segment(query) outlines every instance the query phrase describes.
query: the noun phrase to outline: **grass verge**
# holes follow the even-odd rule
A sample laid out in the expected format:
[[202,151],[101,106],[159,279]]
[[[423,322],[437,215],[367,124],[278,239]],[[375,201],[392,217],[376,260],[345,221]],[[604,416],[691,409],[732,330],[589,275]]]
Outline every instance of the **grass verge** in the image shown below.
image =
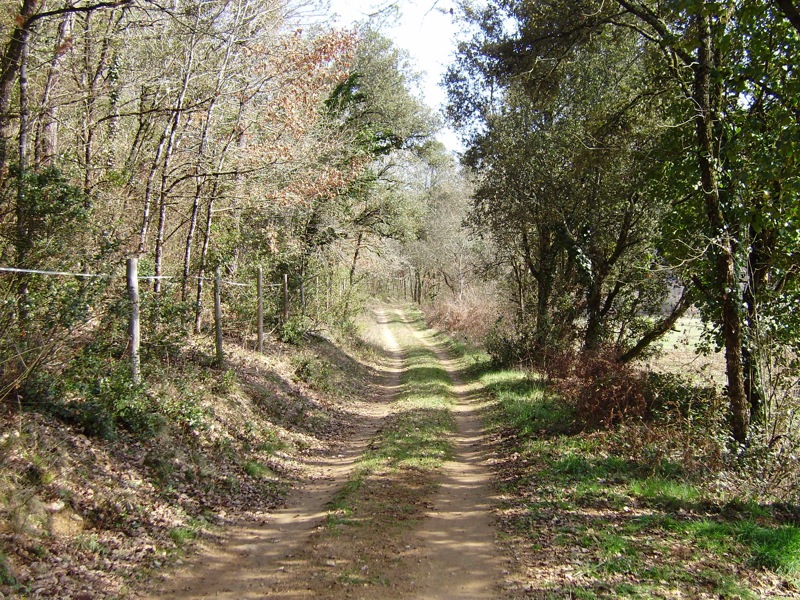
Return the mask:
[[535,377],[520,371],[491,371],[480,365],[475,370],[496,399],[492,422],[500,454],[505,457],[501,473],[506,500],[500,524],[524,566],[514,583],[536,598],[665,598],[669,597],[718,598],[798,597],[798,577],[800,573],[800,528],[785,517],[787,511],[720,494],[660,449],[656,439],[636,457],[624,453],[617,437],[627,432],[623,428],[591,433],[577,431],[575,415]]

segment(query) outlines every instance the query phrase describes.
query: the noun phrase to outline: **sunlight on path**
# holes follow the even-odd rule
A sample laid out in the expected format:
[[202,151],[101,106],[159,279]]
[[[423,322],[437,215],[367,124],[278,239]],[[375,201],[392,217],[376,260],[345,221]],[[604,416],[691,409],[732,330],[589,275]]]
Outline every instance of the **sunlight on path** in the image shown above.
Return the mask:
[[[310,475],[304,485],[290,494],[286,508],[276,511],[261,523],[241,524],[225,529],[222,543],[210,545],[168,579],[151,583],[146,598],[195,599],[317,598],[410,599],[499,599],[505,566],[495,545],[491,476],[483,435],[481,413],[485,403],[485,392],[479,384],[465,385],[460,374],[461,363],[448,356],[428,331],[421,331],[401,309],[379,309],[374,312],[376,327],[372,344],[383,346],[374,397],[349,407],[359,427],[353,436],[334,449],[307,459]],[[450,407],[458,428],[452,436],[454,455],[431,480],[432,494],[418,515],[423,517],[398,537],[398,530],[373,533],[362,540],[372,542],[374,563],[360,569],[387,569],[387,579],[366,584],[346,583],[347,578],[366,582],[366,571],[348,572],[344,544],[357,544],[361,538],[332,537],[326,523],[331,503],[346,485],[361,457],[387,422],[396,400],[402,397],[401,374],[409,369],[404,354],[424,347],[434,353],[451,380],[455,401]],[[377,478],[369,484],[388,506],[402,505],[404,484],[399,478]]]
[[349,407],[358,426],[354,435],[323,455],[311,456],[304,462],[309,474],[305,483],[290,493],[286,501],[286,508],[277,510],[262,522],[237,524],[224,530],[221,542],[210,544],[169,576],[151,582],[136,597],[149,599],[192,600],[206,598],[240,600],[273,597],[289,598],[304,595],[308,582],[292,577],[293,560],[312,534],[326,518],[330,501],[348,480],[355,465],[378,428],[391,410],[391,403],[400,388],[399,379],[403,366],[403,360],[396,340],[389,330],[385,313],[377,310],[374,317],[386,340],[385,354],[377,371],[378,382],[376,397]]
[[431,330],[422,332],[411,326],[415,338],[435,353],[453,381],[456,401],[452,408],[458,429],[453,439],[455,451],[452,461],[445,464],[441,489],[419,535],[426,548],[426,568],[418,585],[419,593],[414,597],[427,600],[452,599],[492,599],[500,597],[499,583],[503,581],[504,564],[495,545],[494,517],[492,511],[491,473],[487,463],[489,456],[484,449],[485,443],[480,410],[485,407],[485,393],[479,384],[465,385],[459,373],[461,365],[431,340]]

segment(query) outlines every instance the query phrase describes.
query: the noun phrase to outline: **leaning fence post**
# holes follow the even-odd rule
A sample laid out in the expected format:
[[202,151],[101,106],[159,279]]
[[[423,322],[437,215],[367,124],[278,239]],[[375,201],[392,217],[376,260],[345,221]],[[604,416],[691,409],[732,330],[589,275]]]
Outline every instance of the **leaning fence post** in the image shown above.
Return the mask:
[[257,294],[258,298],[257,315],[257,324],[258,334],[257,349],[259,353],[263,353],[263,336],[264,332],[263,327],[263,270],[259,265],[257,273]]
[[215,272],[214,298],[215,310],[216,353],[217,364],[220,368],[224,366],[223,339],[222,332],[221,288],[221,276],[220,267],[218,266]]
[[288,274],[284,273],[283,276],[283,322],[287,323],[289,319],[289,299],[288,278]]
[[140,305],[138,285],[138,258],[129,258],[127,262],[127,282],[130,305],[130,322],[129,326],[131,371],[132,382],[137,386],[140,382]]

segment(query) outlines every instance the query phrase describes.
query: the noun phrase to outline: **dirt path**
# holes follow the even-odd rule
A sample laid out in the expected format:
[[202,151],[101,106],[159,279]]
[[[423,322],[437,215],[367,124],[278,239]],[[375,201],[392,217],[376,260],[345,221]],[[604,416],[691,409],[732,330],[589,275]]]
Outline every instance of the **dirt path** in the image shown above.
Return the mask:
[[427,571],[421,578],[417,598],[434,599],[456,598],[463,599],[487,599],[500,597],[499,582],[506,565],[496,549],[491,500],[491,479],[480,411],[485,405],[485,399],[478,384],[466,385],[460,376],[458,364],[430,339],[430,331],[420,332],[414,329],[415,337],[434,352],[447,370],[453,381],[457,400],[453,408],[458,431],[454,438],[455,450],[453,460],[445,464],[441,488],[432,511],[428,512],[424,528],[419,534],[426,551],[427,560],[423,562]]
[[[183,599],[210,598],[428,598],[499,598],[504,563],[495,548],[490,495],[490,475],[482,445],[479,390],[462,384],[456,363],[431,341],[428,332],[416,332],[402,311],[376,311],[376,319],[383,332],[386,357],[379,376],[378,401],[358,404],[359,427],[355,435],[332,456],[319,456],[309,465],[311,474],[302,488],[289,495],[286,508],[275,512],[263,523],[234,527],[225,532],[223,542],[209,547],[163,581],[154,582],[142,597]],[[347,482],[358,459],[391,411],[400,390],[403,356],[389,326],[391,321],[414,332],[419,342],[435,352],[454,381],[457,402],[453,409],[458,429],[453,460],[445,464],[438,489],[422,483],[418,501],[408,501],[416,482],[386,480],[375,483],[373,512],[397,504],[393,496],[402,496],[405,502],[418,505],[417,515],[397,516],[412,524],[398,535],[363,528],[349,540],[330,532],[324,524],[332,501]],[[375,523],[395,522],[395,514],[375,519]],[[369,573],[390,573],[374,581],[367,577]]]

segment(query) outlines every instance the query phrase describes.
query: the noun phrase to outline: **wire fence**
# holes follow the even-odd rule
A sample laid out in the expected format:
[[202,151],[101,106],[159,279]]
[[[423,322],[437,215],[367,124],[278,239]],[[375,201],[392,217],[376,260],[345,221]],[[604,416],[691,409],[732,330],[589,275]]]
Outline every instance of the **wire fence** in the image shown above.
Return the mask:
[[[139,281],[172,280],[182,281],[186,279],[182,276],[162,275],[140,275],[137,258],[131,258],[127,261],[125,273],[90,273],[0,266],[0,273],[26,274],[53,277],[73,277],[87,279],[120,279],[124,278],[130,305],[128,330],[131,372],[134,383],[140,383],[140,347],[141,343],[140,324],[140,314],[141,300],[139,290]],[[266,290],[275,289],[282,289],[282,322],[287,322],[289,318],[289,288],[288,275],[284,274],[281,283],[268,283],[264,281],[262,268],[258,267],[256,281],[250,283],[223,279],[218,266],[213,277],[203,276],[190,276],[188,279],[213,282],[216,359],[219,366],[224,366],[224,355],[222,329],[222,311],[221,292],[223,285],[257,290],[257,350],[263,353],[264,333],[264,295]],[[305,305],[304,282],[300,282],[301,296]]]

